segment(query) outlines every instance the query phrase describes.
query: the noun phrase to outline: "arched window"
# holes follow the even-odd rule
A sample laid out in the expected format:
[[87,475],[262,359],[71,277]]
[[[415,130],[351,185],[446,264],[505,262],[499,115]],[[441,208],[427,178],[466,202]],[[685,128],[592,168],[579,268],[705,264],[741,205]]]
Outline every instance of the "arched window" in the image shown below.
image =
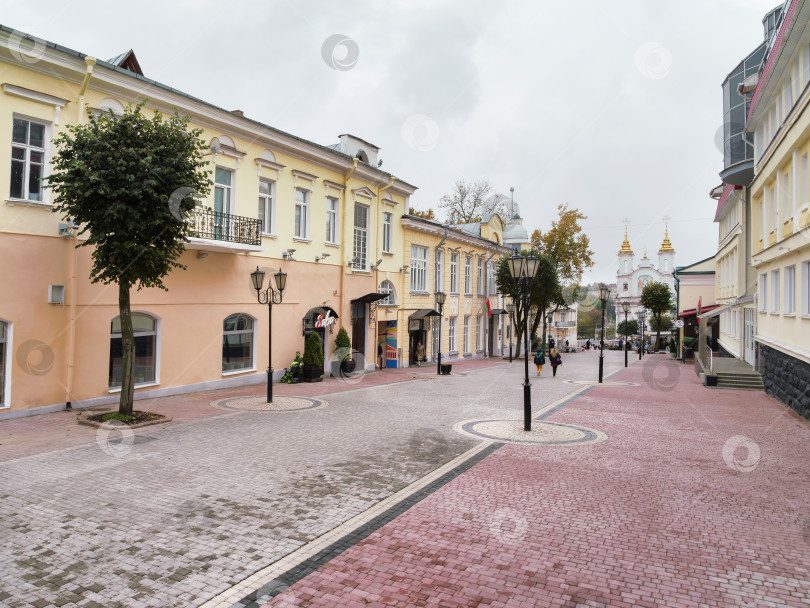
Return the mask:
[[228,317],[224,320],[223,325],[222,372],[226,373],[254,369],[255,324],[253,318],[244,314],[236,314]]
[[379,301],[379,306],[393,306],[397,304],[396,299],[396,294],[394,286],[392,282],[388,280],[384,280],[379,286],[378,293],[383,294],[383,293],[388,294],[386,298]]
[[[157,382],[157,356],[158,322],[156,318],[144,313],[132,313],[132,320],[135,344],[134,371],[135,385],[152,384]],[[109,370],[109,388],[116,388],[122,386],[123,356],[120,316],[116,316],[111,323]]]
[[7,387],[9,383],[7,378],[7,374],[10,370],[10,366],[7,361],[9,348],[10,336],[9,326],[5,321],[0,321],[0,408],[10,406],[7,391]]

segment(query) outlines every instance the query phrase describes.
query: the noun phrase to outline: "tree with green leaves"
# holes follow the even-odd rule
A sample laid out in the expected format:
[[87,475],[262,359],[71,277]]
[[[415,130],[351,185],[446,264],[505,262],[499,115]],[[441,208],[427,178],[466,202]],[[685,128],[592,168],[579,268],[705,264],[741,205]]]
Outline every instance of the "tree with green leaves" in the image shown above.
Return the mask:
[[655,344],[657,349],[660,340],[660,334],[664,325],[664,315],[672,309],[672,295],[668,287],[665,283],[657,282],[653,282],[648,284],[643,288],[641,296],[641,305],[650,312],[650,327],[656,330],[656,340]]
[[622,337],[626,336],[630,336],[638,334],[639,330],[639,325],[638,321],[634,319],[631,319],[626,321],[621,321],[618,325],[617,330],[617,334]]
[[53,171],[48,180],[49,186],[55,193],[54,210],[80,224],[79,237],[87,235],[76,247],[93,247],[91,276],[93,283],[117,284],[123,355],[119,414],[132,415],[134,395],[134,340],[130,301],[130,290],[155,287],[166,290],[162,280],[173,270],[186,268],[178,262],[190,230],[188,215],[197,205],[197,199],[210,193],[210,179],[203,156],[206,146],[198,137],[203,133],[198,129],[188,130],[190,119],[176,114],[166,119],[156,110],[151,118],[142,115],[145,102],[127,107],[122,115],[104,114],[97,117],[88,111],[88,123],[70,126],[53,141],[57,150],[53,159]]
[[512,278],[509,268],[507,258],[502,258],[498,265],[496,273],[496,281],[498,292],[513,299],[515,307],[516,338],[518,345],[518,353],[520,352],[524,330],[522,320],[527,313],[530,317],[531,325],[529,332],[530,338],[535,336],[539,323],[543,321],[543,336],[546,336],[545,316],[544,311],[553,305],[558,305],[561,292],[556,274],[550,261],[547,257],[537,252],[522,251],[518,254],[527,257],[531,254],[539,258],[538,270],[535,276],[530,282],[530,287],[528,303],[529,311],[525,310],[522,299],[519,295],[519,281]]

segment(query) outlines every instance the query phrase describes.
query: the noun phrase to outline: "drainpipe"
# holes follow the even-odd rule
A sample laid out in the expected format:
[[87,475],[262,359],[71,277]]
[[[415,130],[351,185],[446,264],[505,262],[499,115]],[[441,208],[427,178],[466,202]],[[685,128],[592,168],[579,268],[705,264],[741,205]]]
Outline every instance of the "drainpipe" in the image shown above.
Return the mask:
[[[381,194],[395,183],[395,176],[389,176],[389,183],[386,185],[379,188],[377,194],[378,205],[382,213],[382,203]],[[374,330],[375,342],[375,357],[379,343],[379,316],[378,316],[376,321]],[[374,259],[377,261],[380,250],[380,239],[375,239],[375,254]],[[374,278],[375,282],[375,286],[379,285],[379,268],[376,268]],[[385,352],[383,349],[383,363],[384,361]],[[379,315],[379,305],[377,308],[377,314]],[[380,368],[382,371],[383,367],[381,362]],[[392,234],[393,232],[393,225],[392,227]]]
[[[75,368],[75,348],[77,308],[77,288],[78,260],[76,244],[77,234],[71,238],[73,245],[71,249],[71,274],[68,292],[69,304],[69,322],[66,379],[65,386],[65,410],[72,410],[72,390]],[[86,72],[78,94],[79,109],[78,124],[84,124],[85,104],[84,96],[92,75],[93,69],[96,64],[96,59],[89,56],[85,58]]]
[[[359,158],[353,158],[353,166],[345,177],[344,182],[342,213],[342,221],[341,228],[344,233],[344,237],[346,233],[347,201],[347,194],[349,182],[358,165]],[[346,272],[343,266],[343,253],[341,253],[340,276],[340,308],[341,314],[344,314],[345,300],[345,278]],[[344,238],[341,241],[341,248],[344,253],[346,239]],[[351,320],[351,310],[348,318]]]
[[[490,295],[488,290],[489,282],[488,274],[489,264],[490,260],[497,254],[497,246],[490,256],[486,258],[484,267],[485,287],[484,294],[486,299]],[[489,317],[485,324],[485,356],[487,357],[491,356],[489,349]]]

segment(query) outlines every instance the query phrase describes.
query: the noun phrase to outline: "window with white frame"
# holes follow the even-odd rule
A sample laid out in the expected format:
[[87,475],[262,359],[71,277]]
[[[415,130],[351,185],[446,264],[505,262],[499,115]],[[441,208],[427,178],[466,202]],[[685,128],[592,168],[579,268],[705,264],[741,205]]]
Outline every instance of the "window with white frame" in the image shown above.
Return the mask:
[[782,199],[782,220],[785,221],[791,216],[790,199],[789,179],[790,175],[787,171],[783,176]]
[[393,214],[389,212],[383,212],[383,244],[382,248],[383,252],[389,253],[393,252],[392,246],[393,236],[392,232],[393,226],[392,220]]
[[438,319],[437,317],[434,321],[432,326],[433,356],[436,357],[439,352],[439,339],[440,335],[439,328],[440,330]]
[[801,183],[800,200],[796,206],[799,208],[804,209],[808,207],[808,154],[806,153],[802,155],[801,162]]
[[232,171],[228,169],[220,167],[216,167],[215,172],[214,205],[214,212],[217,214],[231,214],[232,188]]
[[42,180],[45,176],[45,153],[46,125],[21,118],[14,118],[12,132],[10,198],[43,202],[43,185]]
[[326,242],[330,244],[338,244],[338,199],[334,197],[327,197],[326,218]]
[[766,273],[762,273],[759,277],[759,312],[766,312],[767,310],[768,282]]
[[466,354],[470,353],[470,317],[465,315],[463,322],[463,352]]
[[444,292],[443,270],[444,256],[444,251],[440,249],[436,249],[435,252],[434,286],[434,292]]
[[386,298],[379,300],[378,305],[381,306],[392,306],[396,305],[396,294],[394,286],[392,282],[388,280],[383,280],[378,289],[378,293],[383,294],[387,294]]
[[478,260],[477,286],[477,295],[484,295],[484,261],[483,257],[479,257]]
[[487,293],[491,295],[497,292],[496,278],[495,271],[495,264],[492,262],[490,262],[487,267],[487,275],[488,291]]
[[770,277],[771,291],[771,305],[770,312],[774,313],[778,313],[780,309],[780,274],[780,270],[773,270]]
[[472,257],[467,255],[465,259],[464,280],[464,291],[466,295],[472,295]]
[[456,333],[457,317],[450,317],[448,321],[448,351],[453,352],[457,351],[456,344]]
[[801,284],[802,302],[802,315],[810,315],[810,260],[802,262]]
[[235,314],[226,318],[223,323],[222,366],[222,372],[231,372],[255,368],[254,357],[255,333],[255,326],[253,318],[244,314]]
[[414,292],[427,292],[427,261],[428,251],[427,247],[415,245],[411,245],[410,276],[410,289]]
[[451,253],[450,258],[450,293],[457,294],[458,292],[458,277],[459,253]]
[[7,391],[6,382],[7,384],[7,372],[10,366],[7,361],[9,348],[8,349],[9,335],[8,325],[5,321],[0,321],[0,408],[8,406]]
[[765,224],[767,201],[767,188],[763,188],[763,193],[761,202],[760,207],[759,238],[764,241],[765,235]]
[[785,268],[784,283],[784,313],[792,315],[796,313],[795,304],[796,280],[796,266],[790,266]]
[[[134,378],[136,386],[142,384],[155,383],[157,379],[157,352],[158,324],[156,318],[143,313],[132,313],[131,317],[134,333],[135,348],[133,365],[134,369]],[[122,384],[123,360],[123,352],[120,315],[111,320],[109,371],[109,388],[120,388]]]
[[309,239],[310,192],[299,188],[296,192],[295,212],[294,237],[302,239]]
[[481,351],[485,350],[485,331],[486,315],[482,315],[478,317],[477,338],[477,350]]
[[368,259],[368,233],[369,207],[355,202],[354,219],[354,230],[353,257],[355,262],[356,268],[367,269]]
[[274,182],[262,179],[259,183],[259,194],[258,201],[259,209],[258,218],[262,223],[262,233],[268,235],[275,235],[275,225]]

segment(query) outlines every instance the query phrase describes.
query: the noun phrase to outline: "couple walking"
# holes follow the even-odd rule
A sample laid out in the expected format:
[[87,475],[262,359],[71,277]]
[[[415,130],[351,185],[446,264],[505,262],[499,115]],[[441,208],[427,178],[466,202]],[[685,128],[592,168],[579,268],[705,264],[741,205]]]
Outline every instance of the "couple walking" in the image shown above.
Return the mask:
[[[552,366],[553,376],[556,376],[557,367],[562,363],[560,354],[556,347],[552,347],[549,353],[550,365]],[[544,356],[542,345],[537,348],[534,358],[534,362],[537,368],[537,375],[539,376],[543,366],[547,362]]]

